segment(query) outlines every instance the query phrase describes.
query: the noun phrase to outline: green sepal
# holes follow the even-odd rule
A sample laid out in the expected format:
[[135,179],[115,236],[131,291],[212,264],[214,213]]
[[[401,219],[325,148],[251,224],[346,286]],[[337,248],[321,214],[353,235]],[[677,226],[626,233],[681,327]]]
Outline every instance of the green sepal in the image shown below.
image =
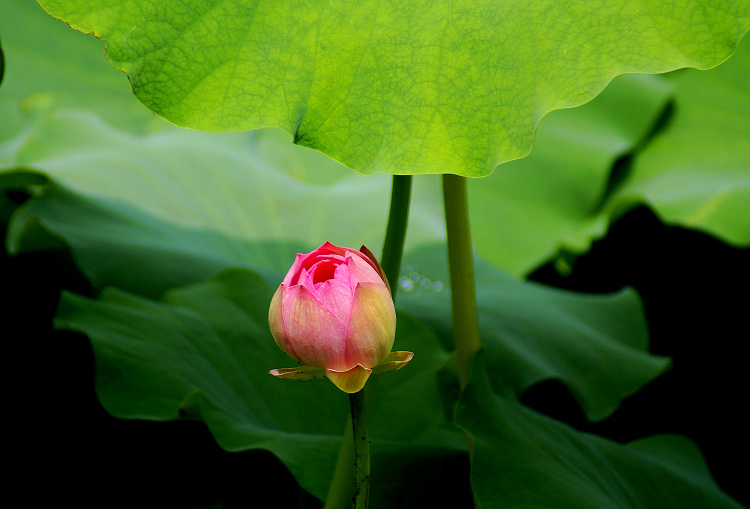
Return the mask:
[[327,377],[325,369],[310,366],[304,365],[299,367],[275,369],[268,372],[273,376],[285,379],[301,381],[317,381],[326,379]]

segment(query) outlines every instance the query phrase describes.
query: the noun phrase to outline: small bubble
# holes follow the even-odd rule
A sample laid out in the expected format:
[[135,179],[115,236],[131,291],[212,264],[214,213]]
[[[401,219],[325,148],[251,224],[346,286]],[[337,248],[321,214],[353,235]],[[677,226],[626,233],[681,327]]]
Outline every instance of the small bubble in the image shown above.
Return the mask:
[[433,283],[433,289],[434,291],[439,292],[443,290],[443,284],[441,281],[437,281]]
[[421,286],[426,289],[427,289],[431,286],[431,282],[429,279],[425,278],[423,278],[420,282]]
[[414,288],[414,284],[408,278],[404,277],[402,277],[399,281],[399,287],[404,291],[409,292],[413,290]]
[[420,279],[420,275],[418,273],[414,272],[410,274],[410,278],[414,281],[418,281]]

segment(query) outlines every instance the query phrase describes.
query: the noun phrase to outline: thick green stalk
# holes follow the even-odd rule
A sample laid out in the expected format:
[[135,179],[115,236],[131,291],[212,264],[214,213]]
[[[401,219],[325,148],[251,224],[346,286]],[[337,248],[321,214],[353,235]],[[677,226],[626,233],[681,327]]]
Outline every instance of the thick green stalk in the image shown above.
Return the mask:
[[447,234],[452,306],[452,314],[458,376],[461,386],[465,387],[469,380],[472,357],[480,347],[480,340],[477,315],[472,244],[470,232],[466,179],[457,175],[443,174],[444,202]]
[[406,232],[408,221],[412,179],[412,175],[394,175],[393,178],[390,210],[382,254],[380,262],[390,285],[392,296],[395,300]]
[[[392,181],[392,190],[389,216],[380,263],[389,282],[392,296],[395,300],[405,237],[408,220],[412,175],[394,175]],[[324,509],[343,509],[351,506],[352,494],[352,480],[355,475],[355,444],[353,428],[351,419],[345,430],[335,469],[325,504]],[[377,380],[371,378],[366,385],[368,404],[374,402],[374,393]]]
[[355,453],[355,477],[353,501],[353,505],[354,509],[367,509],[369,500],[370,468],[370,461],[369,442],[367,432],[365,404],[365,393],[363,389],[358,392],[350,395],[351,416]]

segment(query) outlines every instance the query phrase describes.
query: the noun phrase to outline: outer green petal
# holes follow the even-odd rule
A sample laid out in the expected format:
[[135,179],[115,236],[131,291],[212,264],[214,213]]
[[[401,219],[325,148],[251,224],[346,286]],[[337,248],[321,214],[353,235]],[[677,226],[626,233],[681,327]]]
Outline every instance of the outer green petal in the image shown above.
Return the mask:
[[324,369],[310,366],[300,366],[292,368],[282,368],[269,371],[270,374],[276,377],[290,380],[303,381],[318,381],[327,378],[326,372]]
[[329,379],[341,390],[348,393],[355,393],[360,391],[364,386],[372,371],[358,363],[356,366],[346,371],[327,370],[326,373]]
[[413,357],[413,352],[403,351],[399,351],[395,352],[391,352],[384,360],[374,367],[372,368],[373,374],[383,374],[398,370],[405,366]]

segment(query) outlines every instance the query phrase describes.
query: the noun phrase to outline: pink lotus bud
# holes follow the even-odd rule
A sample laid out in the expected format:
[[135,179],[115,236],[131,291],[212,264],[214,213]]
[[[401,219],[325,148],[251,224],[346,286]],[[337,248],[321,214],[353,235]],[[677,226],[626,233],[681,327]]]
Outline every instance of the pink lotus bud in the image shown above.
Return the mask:
[[[284,378],[307,379],[329,378],[340,390],[351,393],[361,390],[374,367],[386,360],[397,361],[391,353],[395,335],[396,317],[393,302],[385,275],[374,257],[364,246],[359,250],[335,246],[327,243],[308,254],[299,254],[273,297],[269,311],[269,325],[275,341],[282,350],[307,367],[274,370],[270,373]],[[405,355],[397,355],[401,363],[394,370],[404,364]]]

